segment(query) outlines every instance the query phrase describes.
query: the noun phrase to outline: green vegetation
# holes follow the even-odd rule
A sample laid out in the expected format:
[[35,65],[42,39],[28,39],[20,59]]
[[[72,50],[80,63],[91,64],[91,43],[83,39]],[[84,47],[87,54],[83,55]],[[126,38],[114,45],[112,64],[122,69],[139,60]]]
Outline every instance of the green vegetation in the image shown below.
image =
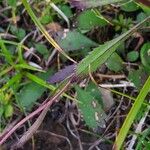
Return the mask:
[[[41,123],[44,124],[44,118],[49,109],[50,115],[49,119],[53,119],[52,123],[56,121],[58,117],[62,118],[64,128],[79,140],[81,135],[78,131],[85,131],[93,136],[96,142],[98,133],[106,145],[117,150],[124,148],[149,149],[150,145],[149,140],[149,136],[150,132],[148,126],[149,115],[150,67],[150,44],[149,40],[150,10],[148,2],[129,0],[107,0],[103,1],[95,0],[66,0],[43,0],[45,1],[34,0],[29,2],[26,0],[19,1],[13,0],[0,0],[0,100],[0,145],[10,148],[22,146],[32,138],[31,145],[36,147],[36,142],[32,128],[38,129]],[[17,141],[14,136],[15,145],[8,144],[12,134],[18,135],[17,130],[24,124],[27,130],[21,133],[22,137]],[[80,142],[80,147],[84,147],[81,142],[86,139],[86,135]],[[76,134],[71,128],[73,124]],[[101,148],[101,142],[96,146]],[[35,122],[35,115],[39,116]],[[60,107],[65,111],[60,112]],[[99,127],[104,130],[99,132]],[[141,123],[142,118],[146,119]],[[73,148],[74,144],[70,142]],[[13,127],[10,122],[14,123]],[[60,113],[64,113],[61,117]],[[141,128],[137,130],[139,125]],[[91,149],[93,145],[88,148]]]

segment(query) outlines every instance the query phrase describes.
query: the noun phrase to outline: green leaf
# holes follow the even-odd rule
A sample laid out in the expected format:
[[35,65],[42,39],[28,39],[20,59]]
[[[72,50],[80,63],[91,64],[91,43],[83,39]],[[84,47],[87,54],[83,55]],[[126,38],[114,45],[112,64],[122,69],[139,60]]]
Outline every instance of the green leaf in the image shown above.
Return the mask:
[[[17,95],[17,101],[21,107],[22,107],[28,110],[31,109],[35,102],[41,97],[43,93],[46,89],[46,87],[44,87],[32,81],[32,82],[29,83],[24,86]],[[45,73],[41,73],[37,76],[44,80],[48,79],[49,75],[50,77],[51,71],[49,71]]]
[[48,57],[49,52],[48,51],[47,47],[43,44],[38,43],[34,45],[36,46],[35,47],[38,52],[42,55],[43,55],[46,60]]
[[105,121],[104,120],[106,117],[106,115],[101,106],[98,102],[99,101],[95,99],[95,97],[88,92],[84,90],[83,90],[79,87],[76,86],[77,95],[77,99],[82,103],[78,103],[79,109],[80,109],[83,116],[83,118],[88,126],[92,128],[97,128],[95,127],[99,126],[103,127],[105,125]]
[[98,87],[92,82],[90,82],[86,88],[85,91],[89,93],[90,93],[90,96],[91,94],[94,98],[95,99],[99,102],[103,109],[104,107],[104,105],[101,93]]
[[135,101],[135,102],[129,112],[121,128],[117,137],[116,138],[115,144],[114,145],[116,149],[120,150],[123,143],[128,133],[130,128],[138,113],[147,95],[150,91],[150,76],[149,76],[145,83],[143,87],[140,91],[140,92]]
[[146,142],[148,141],[144,141],[145,150],[146,149],[150,149],[150,141]]
[[79,63],[77,67],[77,75],[85,75],[89,73],[89,65],[90,67],[90,71],[92,72],[94,71],[101,65],[110,57],[120,44],[122,44],[122,42],[123,42],[139,28],[147,21],[150,20],[150,17],[147,18],[140,23],[135,26],[125,33],[118,37],[110,41],[105,43],[106,44],[101,45],[93,50],[92,52]]
[[[142,12],[138,14],[136,19],[138,23],[145,19],[145,18],[149,16],[145,13]],[[150,23],[148,22],[146,23],[144,24],[146,25],[150,25]]]
[[47,14],[43,15],[44,16],[40,17],[40,19],[39,19],[42,24],[47,24],[51,22],[52,22],[53,19],[52,18],[50,15],[45,15]]
[[2,105],[0,105],[0,119],[3,115],[4,111],[4,106]]
[[135,51],[130,51],[127,55],[127,57],[128,61],[133,62],[137,61],[137,60],[139,57],[139,52]]
[[15,68],[18,69],[26,69],[35,71],[44,72],[46,72],[41,69],[37,68],[25,63],[22,63],[20,64],[15,65]]
[[1,39],[0,37],[0,44],[1,50],[0,51],[2,51],[3,55],[4,55],[7,62],[12,65],[13,63],[13,61],[12,56],[10,52],[5,45],[5,44]]
[[135,2],[131,1],[132,2],[128,2],[121,6],[121,10],[128,12],[132,12],[136,11],[140,8]]
[[142,86],[145,81],[145,80],[147,76],[143,68],[141,66],[138,70],[134,70],[129,72],[128,78],[133,84],[134,82],[134,84],[138,90],[141,89]]
[[63,5],[59,5],[60,10],[69,18],[73,16],[73,14],[71,8],[69,6],[62,4]]
[[5,107],[4,114],[5,118],[11,117],[13,114],[13,109],[12,105],[8,104],[10,105],[6,105]]
[[[52,91],[55,91],[56,89],[56,87],[50,84],[49,84],[44,80],[38,77],[37,76],[30,73],[26,72],[26,76],[31,80],[40,85],[47,88]],[[78,101],[76,99],[70,96],[65,93],[63,93],[63,96],[71,100],[76,101]]]
[[148,42],[144,44],[141,49],[140,53],[141,61],[146,70],[146,71],[150,73],[150,42]]
[[138,4],[141,8],[141,10],[142,8],[144,12],[149,16],[150,15],[150,11],[149,7],[141,3],[138,3]]
[[16,7],[17,1],[18,0],[7,0],[8,5],[10,5],[12,7]]
[[78,50],[92,47],[96,47],[98,44],[88,38],[82,34],[76,31],[70,31],[70,33],[69,31],[63,39],[61,39],[57,40],[59,44],[64,50],[69,51]]
[[95,27],[99,26],[103,26],[107,25],[109,21],[106,20],[101,14],[96,11],[92,10],[85,10],[87,11],[83,11],[77,18],[77,25],[80,30],[85,30],[85,31],[87,30],[88,31]]
[[24,29],[23,28],[19,28],[15,26],[11,25],[10,29],[11,33],[15,35],[18,39],[20,41],[25,37],[26,33]]
[[121,71],[123,68],[123,61],[121,57],[116,53],[113,53],[108,59],[106,63],[106,66],[111,70],[117,72]]

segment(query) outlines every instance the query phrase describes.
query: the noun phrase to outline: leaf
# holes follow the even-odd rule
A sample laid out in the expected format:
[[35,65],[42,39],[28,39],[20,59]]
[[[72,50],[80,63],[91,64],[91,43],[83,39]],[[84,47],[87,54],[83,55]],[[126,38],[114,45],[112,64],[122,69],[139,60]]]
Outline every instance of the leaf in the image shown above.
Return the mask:
[[62,81],[74,73],[75,73],[76,68],[76,64],[74,64],[72,65],[66,66],[65,68],[60,70],[60,71],[56,73],[51,77],[48,79],[48,82],[52,84],[53,83],[57,83]]
[[13,114],[13,109],[12,105],[8,104],[10,105],[6,105],[4,110],[4,114],[5,118],[11,117]]
[[127,55],[127,57],[128,61],[133,62],[137,61],[137,60],[139,57],[139,53],[136,51],[130,51]]
[[[138,14],[136,20],[138,23],[145,19],[145,18],[149,16],[150,15],[148,15],[145,13],[142,12]],[[150,22],[146,22],[145,25],[145,26],[149,26],[150,24]]]
[[11,25],[10,29],[11,33],[15,35],[18,39],[20,41],[25,37],[26,33],[24,29],[16,27],[16,26]]
[[107,25],[109,21],[106,20],[101,14],[96,12],[97,11],[91,10],[85,10],[87,11],[83,11],[77,18],[77,25],[80,30],[85,30],[85,31],[87,30],[88,31],[97,26],[103,26]]
[[140,90],[145,81],[147,77],[146,72],[145,74],[144,68],[140,67],[138,70],[134,70],[129,72],[128,78],[133,84],[134,82],[134,84],[138,90]]
[[94,47],[98,46],[99,45],[95,42],[91,40],[82,34],[76,31],[70,31],[64,36],[66,37],[61,37],[61,40],[59,37],[57,40],[60,46],[67,51],[79,50],[87,48]]
[[121,150],[121,147],[127,135],[132,124],[140,110],[141,107],[147,95],[150,91],[150,76],[149,76],[146,81],[144,85],[140,91],[140,92],[137,97],[134,104],[133,105],[128,114],[120,130],[118,136],[117,134],[116,140],[114,145],[115,149],[119,150],[120,148]]
[[103,127],[105,126],[105,122],[104,120],[106,117],[106,115],[101,106],[98,102],[99,101],[95,99],[94,96],[93,96],[88,92],[81,89],[80,87],[76,86],[77,95],[77,99],[82,103],[78,103],[79,109],[80,109],[83,116],[83,118],[88,126],[91,128],[96,128],[98,126]]
[[106,66],[112,71],[118,72],[122,70],[123,68],[123,61],[121,57],[116,53],[113,53],[108,59],[106,63]]
[[87,75],[89,71],[89,66],[91,66],[90,69],[91,72],[95,71],[98,67],[104,63],[113,53],[122,42],[123,42],[139,28],[147,21],[150,20],[150,17],[147,18],[140,23],[135,26],[125,33],[114,39],[110,41],[105,43],[106,44],[101,45],[93,50],[90,54],[81,61],[77,66],[77,75],[83,76],[81,75]]
[[0,105],[0,119],[3,115],[4,111],[4,106],[2,105]]
[[50,15],[46,14],[42,16],[39,18],[39,19],[42,24],[47,24],[51,22],[52,22],[52,17]]
[[98,100],[98,101],[101,105],[103,109],[104,107],[104,105],[101,92],[100,91],[96,85],[92,82],[90,82],[86,88],[85,91],[89,93],[90,93],[90,96],[91,94],[94,98],[94,99]]
[[[21,107],[22,107],[28,110],[31,109],[35,102],[41,97],[43,93],[46,89],[46,87],[44,87],[32,81],[32,82],[29,83],[25,85],[24,86],[17,95],[17,101]],[[51,71],[49,71],[45,73],[41,73],[37,76],[43,79],[44,80],[48,79],[48,78],[51,73]]]
[[146,70],[146,71],[150,73],[150,42],[148,42],[144,44],[141,49],[140,53],[141,61]]
[[129,2],[128,2],[124,4],[121,6],[121,10],[122,10],[126,12],[132,12],[137,11],[140,7],[133,1]]
[[17,1],[18,0],[7,0],[8,5],[13,6],[11,7],[16,7]]
[[97,7],[105,5],[110,4],[121,2],[125,2],[127,0],[69,0],[71,5],[78,8],[78,9],[82,9],[94,7]]
[[66,5],[62,4],[60,5],[59,6],[60,10],[69,18],[73,16],[73,13],[70,7]]
[[30,62],[29,64],[23,63],[22,63],[20,64],[15,65],[15,68],[18,69],[23,69],[21,68],[35,71],[44,72],[46,71],[43,70],[41,70],[43,69],[36,66],[35,68],[35,66],[31,66]]
[[42,55],[43,55],[46,60],[48,58],[48,54],[49,54],[47,47],[43,44],[37,43],[35,45],[36,50]]
[[114,102],[113,97],[110,91],[106,89],[97,87],[93,82],[90,82],[86,88],[85,91],[90,93],[94,98],[95,99],[96,99],[98,103],[102,106],[102,109],[107,110],[108,110],[113,106]]

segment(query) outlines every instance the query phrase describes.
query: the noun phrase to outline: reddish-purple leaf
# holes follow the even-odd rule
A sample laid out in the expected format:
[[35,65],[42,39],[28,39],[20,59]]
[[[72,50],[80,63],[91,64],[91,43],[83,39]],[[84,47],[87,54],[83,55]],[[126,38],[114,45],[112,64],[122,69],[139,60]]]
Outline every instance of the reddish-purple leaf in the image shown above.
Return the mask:
[[[73,74],[75,75],[76,71],[76,66],[78,65],[74,64],[72,65],[66,66],[65,68],[60,70],[60,71],[56,73],[48,79],[48,82],[51,83],[51,84],[60,82],[67,78]],[[75,79],[74,77],[73,81]]]

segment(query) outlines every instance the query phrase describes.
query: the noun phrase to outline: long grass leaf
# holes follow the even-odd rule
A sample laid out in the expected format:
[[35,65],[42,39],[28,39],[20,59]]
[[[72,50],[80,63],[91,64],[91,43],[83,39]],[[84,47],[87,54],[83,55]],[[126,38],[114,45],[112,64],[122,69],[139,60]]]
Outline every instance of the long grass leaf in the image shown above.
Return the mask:
[[39,29],[48,41],[62,54],[71,61],[75,63],[75,61],[66,54],[61,48],[54,40],[45,29],[38,19],[37,18],[33,12],[28,2],[26,1],[28,0],[22,0],[22,2],[25,7],[25,8],[33,21],[34,21],[35,24]]
[[125,139],[132,124],[140,109],[145,99],[145,98],[150,90],[150,76],[149,76],[143,87],[140,92],[135,101],[135,102],[130,110],[130,111],[127,116],[124,122],[116,139],[114,146],[116,150],[120,150],[123,143]]
[[115,39],[112,40],[102,45],[101,45],[93,50],[91,53],[80,62],[77,67],[77,75],[81,76],[83,75],[87,75],[89,71],[89,66],[92,66],[90,71],[92,72],[96,70],[101,65],[111,56],[114,51],[115,53],[116,48],[129,37],[138,29],[142,26],[145,22],[150,20],[150,16],[148,17],[138,24],[136,25],[128,31]]

